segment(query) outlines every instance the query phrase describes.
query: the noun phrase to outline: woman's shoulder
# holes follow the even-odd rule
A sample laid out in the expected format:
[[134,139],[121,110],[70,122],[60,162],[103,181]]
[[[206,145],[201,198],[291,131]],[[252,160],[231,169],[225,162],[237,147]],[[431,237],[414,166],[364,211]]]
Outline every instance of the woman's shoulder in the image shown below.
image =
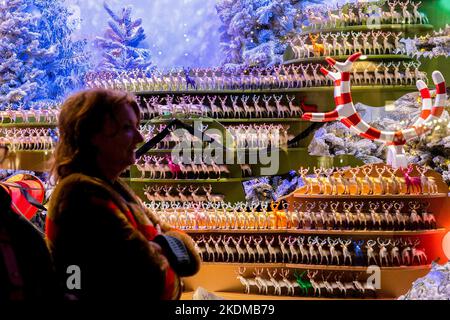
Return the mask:
[[108,193],[108,188],[107,184],[100,179],[95,177],[90,176],[80,173],[73,173],[62,179],[58,182],[52,194],[52,198],[54,197],[67,196],[79,194],[84,194],[93,192],[102,194],[103,193]]
[[84,185],[100,185],[104,184],[101,179],[88,175],[81,173],[73,173],[61,179],[56,186],[57,187],[61,188],[65,188],[73,186]]
[[96,197],[97,198],[110,198],[110,191],[105,183],[100,179],[79,173],[74,173],[66,177],[65,177],[58,182],[50,198],[50,202],[49,204],[50,210],[56,206],[60,208],[68,206],[75,206],[87,204],[90,198]]

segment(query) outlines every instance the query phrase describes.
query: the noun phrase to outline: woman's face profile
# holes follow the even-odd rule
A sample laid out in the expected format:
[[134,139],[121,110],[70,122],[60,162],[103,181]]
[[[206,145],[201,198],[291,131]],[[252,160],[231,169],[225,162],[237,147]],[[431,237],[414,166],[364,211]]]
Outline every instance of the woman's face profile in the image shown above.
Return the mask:
[[113,118],[107,115],[104,120],[102,130],[92,138],[92,142],[97,150],[97,165],[101,168],[106,168],[109,172],[102,173],[113,175],[118,174],[124,170],[130,165],[135,163],[135,151],[139,143],[143,141],[143,138],[139,131],[139,121],[132,107],[128,103],[123,107],[118,109]]

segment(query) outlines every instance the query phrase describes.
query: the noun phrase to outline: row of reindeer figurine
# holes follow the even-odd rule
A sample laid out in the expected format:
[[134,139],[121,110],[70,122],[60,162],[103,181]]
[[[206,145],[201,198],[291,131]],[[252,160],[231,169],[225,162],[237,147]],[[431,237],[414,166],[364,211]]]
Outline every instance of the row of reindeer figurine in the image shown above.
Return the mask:
[[314,35],[313,34],[305,35],[298,34],[288,41],[296,59],[323,56],[331,56],[350,55],[356,52],[361,52],[368,55],[393,54],[404,46],[401,41],[402,32],[393,32],[373,31],[369,32],[355,32],[321,33]]
[[54,103],[40,103],[28,104],[20,103],[14,109],[12,104],[6,105],[5,109],[0,111],[0,123],[13,123],[19,120],[27,123],[31,122],[40,123],[56,123],[59,115],[61,105]]
[[[199,154],[193,154],[195,155],[188,160],[178,157],[173,157],[170,155],[158,156],[144,155],[137,159],[135,165],[140,174],[140,179],[164,179],[168,178],[173,179],[211,179],[230,178],[231,173],[227,165],[216,163],[213,157],[211,157]],[[248,164],[240,164],[241,172],[243,177],[251,177],[252,173],[251,166]]]
[[258,294],[286,296],[306,296],[321,297],[321,296],[346,298],[347,297],[359,297],[357,298],[369,297],[374,298],[377,294],[377,289],[373,282],[368,280],[361,280],[363,273],[357,272],[348,273],[328,271],[325,276],[325,271],[321,271],[321,281],[318,276],[319,270],[312,271],[308,269],[303,271],[294,270],[293,274],[295,278],[290,277],[290,270],[282,268],[280,269],[274,268],[272,269],[266,268],[267,277],[264,277],[264,268],[254,268],[252,273],[254,277],[245,277],[246,267],[240,267],[235,272],[239,281],[243,287],[244,293],[249,294],[253,292]]
[[303,114],[302,105],[298,106],[294,101],[295,95],[254,95],[205,95],[201,96],[191,95],[184,95],[174,98],[173,94],[162,97],[155,96],[145,97],[138,97],[138,101],[142,114],[143,119],[149,119],[169,113],[172,114],[181,114],[208,117],[217,119],[226,118],[264,118],[301,116]]
[[[267,211],[267,203],[261,205],[261,211],[257,211],[259,204],[253,203],[248,206],[241,201],[233,205],[217,202],[186,202],[182,204],[176,202],[148,203],[148,207],[163,221],[177,228],[189,230],[277,230],[381,230],[390,231],[436,229],[437,225],[435,215],[428,210],[430,202],[409,201],[408,205],[410,210],[406,212],[402,212],[405,203],[398,201],[369,201],[367,211],[363,210],[364,202],[351,201],[335,202],[318,201],[318,210],[314,211],[317,202],[309,201],[307,202],[293,202],[293,208],[289,209],[288,203],[283,203],[283,210],[278,210],[278,204],[271,203],[271,211]],[[341,204],[343,211],[337,209]],[[179,192],[186,190],[186,185]],[[301,210],[304,203],[306,210]],[[326,211],[329,204],[331,211]],[[188,190],[197,191],[192,187]]]
[[[427,73],[419,70],[420,62],[411,61],[407,62],[401,61],[403,62],[391,62],[374,64],[370,63],[366,64],[363,70],[356,68],[351,71],[352,77],[352,83],[358,85],[365,85],[369,84],[376,85],[378,84],[383,85],[412,85],[419,80],[427,81]],[[399,68],[402,63],[403,68]]]
[[353,6],[349,6],[347,11],[336,3],[336,9],[326,5],[323,5],[311,7],[306,10],[306,15],[311,29],[317,29],[332,28],[356,25],[370,25],[374,26],[384,24],[425,24],[429,21],[426,15],[418,10],[422,2],[421,1],[415,2],[407,0],[405,1],[387,1],[382,3],[358,2]]
[[[290,125],[282,124],[270,124],[262,123],[231,125],[223,126],[227,131],[223,133],[217,129],[212,129],[208,130],[208,124],[201,123],[197,128],[201,134],[193,135],[188,131],[184,129],[173,130],[152,148],[155,149],[173,149],[177,146],[183,148],[190,149],[192,146],[205,147],[213,140],[221,145],[228,143],[228,148],[233,148],[229,145],[234,143],[234,148],[244,149],[257,148],[270,148],[287,147],[288,141],[295,136],[289,133]],[[151,124],[145,124],[140,126],[140,132],[146,141],[150,140],[161,132],[166,129],[166,124],[155,125]]]
[[188,203],[192,202],[194,207],[200,208],[200,203],[207,202],[223,202],[225,196],[222,194],[217,194],[212,192],[212,184],[202,185],[188,185],[184,184],[178,185],[168,185],[162,184],[160,185],[147,185],[143,188],[144,194],[149,201],[148,207],[152,209],[161,204],[161,207],[164,211],[164,204],[171,203]]
[[[231,96],[225,95],[204,95],[200,96],[184,95],[177,97],[175,102],[172,95],[161,97],[156,96],[144,97],[139,96],[137,100],[141,110],[143,119],[149,119],[169,113],[204,116],[215,118],[240,118],[293,117],[302,115],[304,104],[302,100],[298,106],[294,101],[296,96],[270,95],[254,95]],[[330,86],[334,84],[319,71],[321,64],[299,64],[301,65],[273,66],[274,74],[259,78],[255,77],[250,85],[240,82],[242,89],[289,88],[324,86]],[[426,73],[419,70],[420,62],[408,61],[375,64],[369,63],[362,68],[357,67],[352,70],[352,82],[357,85],[379,84],[402,85],[414,84],[418,80],[426,80]],[[49,104],[44,107],[37,107],[33,109],[27,109],[22,105],[13,110],[11,106],[0,112],[0,123],[20,121],[30,123],[32,118],[34,122],[56,123],[60,110],[60,105]],[[87,85],[91,87],[100,87],[112,89],[126,89],[134,91],[155,90],[157,88],[137,87],[129,88],[121,85],[115,86],[99,83],[95,85]],[[214,89],[214,87],[208,87],[203,89]]]
[[[413,176],[412,173],[415,168],[411,165],[405,168],[394,168],[388,165],[382,166],[377,166],[370,164],[365,166],[348,169],[340,168],[313,168],[314,176],[308,175],[310,168],[305,168],[301,167],[298,171],[305,185],[305,194],[323,194],[334,195],[341,194],[346,195],[353,194],[357,195],[390,194],[434,194],[438,193],[438,185],[434,177],[425,174],[431,169],[426,166],[415,166],[420,176]],[[397,176],[398,172],[402,176]]]
[[[221,67],[209,68],[196,68],[191,71],[172,69],[167,72],[156,70],[150,75],[146,74],[140,70],[130,70],[119,72],[101,72],[89,74],[86,79],[86,86],[89,88],[100,88],[122,90],[137,92],[148,91],[176,91],[217,90],[228,90],[265,89],[281,87],[281,73],[283,69],[281,64],[268,67],[251,67],[247,69],[225,70]],[[292,71],[299,79],[298,69]],[[307,76],[306,68],[303,76]]]
[[[410,230],[436,229],[437,223],[434,214],[428,211],[429,202],[424,202],[412,201],[408,202],[409,212],[400,212],[404,206],[404,202],[390,201],[369,201],[367,211],[363,211],[364,202],[353,202],[349,201],[337,202],[319,202],[318,207],[319,211],[313,212],[316,202],[305,202],[306,211],[301,211],[298,209],[303,203],[294,203],[295,210],[298,221],[297,229],[338,230]],[[336,210],[341,203],[343,211]],[[286,215],[292,219],[294,213]],[[331,212],[326,211],[329,203]],[[421,209],[420,213],[417,209]]]
[[26,150],[32,150],[49,151],[53,150],[56,144],[57,138],[57,132],[55,129],[47,128],[0,128],[0,144],[8,146],[12,152]]
[[[193,76],[189,76],[189,81],[196,84],[192,87],[187,86],[185,81],[179,83],[171,76],[153,74],[150,78],[138,70],[126,71],[110,77],[111,79],[106,81],[103,74],[92,76],[92,80],[87,81],[86,86],[90,88],[100,88],[126,90],[135,92],[152,91],[180,91],[185,90],[194,92],[200,90],[204,91],[227,90],[252,90],[332,86],[332,81],[325,77],[319,70],[322,64],[307,63],[298,65],[276,65],[269,67],[254,67],[249,71],[236,71],[232,74],[219,76],[207,69],[202,69]],[[404,82],[413,84],[420,79],[426,79],[426,73],[419,71],[420,63],[416,62],[404,63],[402,68],[397,64],[386,65],[382,63],[377,64],[373,63],[359,64],[353,73],[355,79],[362,79],[355,84],[362,82],[375,85],[379,82],[386,83],[396,83],[399,75],[405,78]],[[192,108],[191,112],[202,112]],[[365,65],[363,69],[358,66]]]
[[195,247],[204,262],[276,263],[301,264],[339,265],[362,266],[366,265],[395,266],[423,265],[427,264],[427,256],[424,249],[416,248],[420,243],[419,239],[414,240],[398,238],[390,239],[360,240],[356,241],[351,239],[311,237],[297,236],[252,235],[209,235],[193,236]]
[[[194,154],[194,158],[192,158],[188,161],[169,155],[159,156],[144,155],[137,159],[135,165],[140,174],[140,179],[164,179],[168,178],[175,179],[211,179],[230,178],[230,170],[226,164],[217,164],[212,157],[206,159],[201,155]],[[251,169],[249,165],[247,165],[250,171],[250,177],[251,175]]]

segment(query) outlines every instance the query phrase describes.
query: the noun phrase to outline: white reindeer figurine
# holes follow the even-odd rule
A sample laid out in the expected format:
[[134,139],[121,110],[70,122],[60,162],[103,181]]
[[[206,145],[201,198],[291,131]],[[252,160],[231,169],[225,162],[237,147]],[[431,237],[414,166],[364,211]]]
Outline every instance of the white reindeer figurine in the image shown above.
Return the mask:
[[425,193],[425,188],[427,189],[427,193],[429,194],[433,194],[438,193],[438,190],[436,182],[434,178],[429,176],[424,175],[429,169],[429,167],[423,166],[424,167],[417,166],[417,170],[420,174],[420,180],[422,188],[422,193]]
[[235,253],[238,251],[229,245],[232,238],[233,237],[229,236],[228,239],[225,235],[222,241],[225,251],[227,255],[226,262],[230,262],[230,258],[231,258],[231,262],[234,262],[235,258]]
[[270,280],[262,278],[261,274],[262,275],[264,271],[264,269],[262,268],[255,268],[253,274],[255,277],[255,281],[258,282],[261,288],[261,289],[260,293],[268,295],[269,287],[274,287],[273,283]]
[[349,264],[351,265],[353,264],[352,260],[352,256],[350,251],[348,247],[351,243],[351,239],[350,239],[343,241],[339,238],[338,240],[341,246],[343,255],[343,263],[345,266],[347,259],[349,260]]
[[318,293],[318,297],[322,296],[321,295],[321,285],[314,279],[318,272],[318,270],[314,271],[315,272],[310,272],[310,270],[307,270],[307,277],[308,277],[312,287],[314,291],[313,295],[316,296],[316,293]]
[[[238,255],[238,262],[245,262],[246,257],[245,256],[245,251],[243,247],[241,247],[241,241],[243,240],[243,236],[239,236],[237,240],[233,237],[229,237],[229,239],[231,239],[233,243],[235,248]],[[233,260],[234,263],[234,258]],[[234,255],[232,256],[234,257]],[[245,240],[244,241],[245,243]]]
[[335,239],[333,240],[329,237],[327,238],[330,251],[331,261],[332,265],[335,259],[336,261],[336,265],[340,265],[340,256],[343,254],[335,248],[338,245],[339,241],[339,239]]
[[418,214],[417,209],[419,209],[421,204],[416,201],[412,201],[408,203],[408,204],[411,210],[410,213],[410,223],[413,229],[415,230],[419,229],[422,223],[422,219],[420,215]]
[[261,287],[259,283],[253,279],[249,279],[244,277],[244,274],[246,270],[245,266],[244,268],[239,267],[238,272],[236,272],[237,276],[237,278],[241,283],[244,287],[244,293],[249,294],[250,294],[251,287],[257,287],[260,293],[261,291]]
[[290,250],[286,248],[286,242],[288,241],[288,237],[281,238],[280,234],[279,236],[278,234],[278,242],[279,244],[282,257],[282,261],[283,263],[287,262],[291,262]]
[[368,265],[370,265],[371,260],[374,260],[376,265],[377,263],[377,261],[374,247],[376,244],[376,242],[374,240],[370,239],[366,242],[367,253],[367,257]]
[[267,268],[266,270],[270,280],[274,287],[274,294],[277,295],[281,295],[281,286],[280,282],[277,281],[275,277],[277,273],[277,270],[275,269],[274,268],[273,272],[269,272],[271,271]]
[[327,266],[329,263],[329,259],[330,251],[323,248],[327,244],[327,240],[326,239],[322,240],[317,237],[316,236],[316,241],[319,253],[321,257],[320,262],[321,265],[324,258],[325,258]]
[[412,243],[410,241],[409,244],[406,241],[400,240],[400,244],[401,243],[403,247],[401,252],[402,262],[403,265],[410,265],[411,263],[411,255],[410,250],[411,252],[411,247]]
[[399,249],[398,245],[400,244],[400,240],[397,239],[392,242],[391,243],[392,247],[390,252],[391,264],[391,265],[395,266],[396,265],[401,265],[400,249]]
[[412,258],[411,263],[415,263],[414,262],[416,259],[419,265],[424,264],[426,264],[427,260],[427,256],[424,249],[416,249],[417,245],[421,242],[420,241],[419,239],[416,239],[412,245],[411,251],[412,255]]
[[281,252],[280,249],[279,249],[273,245],[275,239],[273,236],[267,237],[269,236],[265,236],[265,241],[269,254],[269,262],[273,262],[276,263],[277,261],[277,259]]
[[282,278],[280,285],[281,287],[281,283],[285,285],[283,286],[286,286],[288,295],[294,296],[295,292],[295,288],[293,284],[297,282],[292,282],[288,280],[288,278],[290,271],[288,270],[281,269],[280,274]]
[[261,243],[263,239],[262,236],[259,236],[258,241],[255,237],[253,240],[256,246],[256,250],[258,255],[258,259],[257,259],[260,263],[262,260],[265,264],[266,262],[266,257],[267,249],[265,249],[261,247]]
[[295,244],[297,243],[298,239],[294,237],[290,236],[288,237],[287,237],[290,254],[291,260],[290,258],[291,263],[298,263],[299,259],[298,252],[300,251],[296,248]]
[[[246,250],[248,258],[248,260],[246,261],[251,262],[249,261],[255,262],[259,261],[259,256],[257,261],[256,257],[256,253],[255,250],[251,245],[252,241],[255,241],[251,235],[248,239],[244,236],[243,237],[244,243]],[[244,261],[245,259],[245,253],[244,255]]]
[[303,263],[306,257],[306,263],[308,263],[309,265],[310,261],[309,250],[305,248],[304,242],[305,238],[301,236],[299,237],[298,238],[298,242],[299,248],[301,255],[302,259],[301,262]]
[[388,251],[387,246],[391,244],[391,242],[389,239],[387,242],[383,241],[382,242],[378,236],[377,241],[379,245],[379,256],[380,266],[383,266],[383,262],[385,262],[387,267],[388,265],[389,267],[389,255]]
[[404,207],[404,203],[402,202],[394,202],[393,207],[394,205],[395,213],[396,225],[396,229],[400,230],[404,230],[406,229],[407,219],[404,214],[401,213],[401,209]]
[[309,254],[310,260],[312,264],[313,262],[313,258],[315,258],[316,263],[319,263],[318,254],[316,250],[314,245],[316,244],[317,240],[317,239],[314,240],[309,236],[307,240],[308,240]]
[[430,212],[428,212],[428,207],[429,209],[430,203],[428,202],[423,202],[421,206],[422,208],[422,213],[421,211],[422,218],[423,224],[424,222],[424,227],[430,229],[436,229],[437,223],[435,216]]

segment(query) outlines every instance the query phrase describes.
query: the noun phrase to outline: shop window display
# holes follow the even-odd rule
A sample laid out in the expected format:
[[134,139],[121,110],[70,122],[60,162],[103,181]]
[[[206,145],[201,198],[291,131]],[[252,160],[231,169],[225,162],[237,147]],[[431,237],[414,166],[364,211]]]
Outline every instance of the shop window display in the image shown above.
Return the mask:
[[[23,72],[37,75],[29,81],[0,77],[0,145],[9,146],[3,157],[3,181],[19,173],[33,174],[44,181],[44,204],[51,195],[47,165],[58,139],[57,120],[61,100],[69,90],[99,87],[134,92],[141,111],[140,132],[151,144],[123,176],[152,212],[162,220],[191,234],[203,261],[200,273],[185,280],[184,299],[244,299],[255,296],[260,299],[351,298],[384,299],[448,299],[448,234],[450,230],[448,190],[450,161],[448,149],[449,118],[446,80],[450,81],[446,60],[449,54],[449,12],[435,28],[429,4],[416,1],[361,2],[306,2],[273,1],[231,5],[226,1],[217,1],[214,9],[221,46],[220,60],[215,52],[209,65],[184,64],[158,68],[158,53],[150,49],[145,18],[136,16],[142,11],[104,4],[109,24],[90,31],[96,36],[90,47],[83,41],[67,42],[69,47],[59,48],[51,35],[51,26],[38,25],[29,11],[21,11],[20,4],[32,5],[32,1],[15,1],[0,4],[3,12],[11,12],[13,26],[26,28],[18,37],[23,40],[23,47],[17,48],[7,44],[16,40],[0,32],[10,56],[0,64],[14,63]],[[31,219],[39,227],[44,228],[45,211],[39,210]],[[12,60],[20,50],[30,52],[30,60]],[[44,10],[46,2],[41,0],[36,10]],[[52,58],[61,71],[47,63]],[[69,27],[59,34],[77,32]],[[169,126],[175,118],[182,126]],[[41,44],[39,48],[31,47],[34,40]],[[63,10],[62,21],[71,15]],[[47,30],[38,37],[35,30]],[[8,17],[0,13],[0,22]]]

